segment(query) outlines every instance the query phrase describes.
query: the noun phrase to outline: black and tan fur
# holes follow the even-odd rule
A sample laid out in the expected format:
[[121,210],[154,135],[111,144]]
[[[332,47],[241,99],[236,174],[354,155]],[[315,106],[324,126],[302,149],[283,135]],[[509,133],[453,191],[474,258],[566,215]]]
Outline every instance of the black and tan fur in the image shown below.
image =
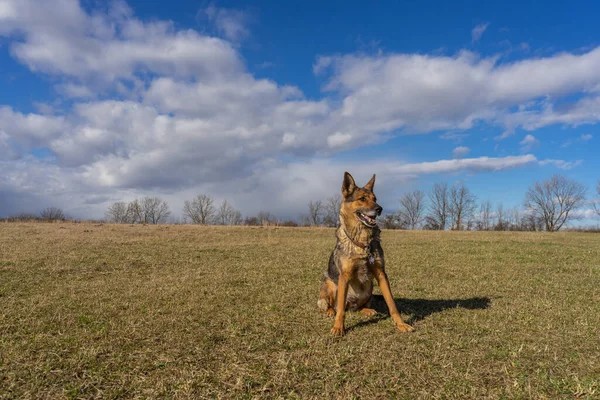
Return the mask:
[[377,312],[370,308],[373,288],[373,278],[376,279],[396,327],[402,332],[413,331],[412,327],[403,321],[397,309],[392,296],[388,278],[385,271],[384,254],[379,239],[380,231],[375,222],[376,217],[381,214],[382,209],[377,203],[373,190],[375,182],[375,174],[363,188],[357,187],[352,176],[346,171],[342,186],[343,199],[340,210],[340,227],[336,230],[337,243],[330,257],[328,267],[324,274],[318,304],[319,308],[329,316],[336,315],[331,335],[344,335],[345,310],[358,311],[367,316],[374,316]]

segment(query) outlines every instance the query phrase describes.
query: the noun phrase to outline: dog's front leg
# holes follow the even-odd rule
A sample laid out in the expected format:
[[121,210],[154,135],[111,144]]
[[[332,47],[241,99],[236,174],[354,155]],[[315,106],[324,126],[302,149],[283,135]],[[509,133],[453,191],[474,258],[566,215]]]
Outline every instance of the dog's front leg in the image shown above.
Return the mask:
[[402,332],[410,332],[414,330],[414,328],[403,321],[398,311],[393,298],[390,287],[388,278],[386,272],[381,268],[377,268],[375,271],[375,275],[379,286],[381,291],[389,310],[391,316],[398,330]]
[[337,287],[337,296],[336,300],[337,304],[336,317],[333,326],[331,330],[331,334],[335,336],[340,336],[344,335],[344,328],[345,312],[346,300],[348,289],[349,281],[351,278],[352,273],[350,270],[342,268],[341,274],[339,275]]

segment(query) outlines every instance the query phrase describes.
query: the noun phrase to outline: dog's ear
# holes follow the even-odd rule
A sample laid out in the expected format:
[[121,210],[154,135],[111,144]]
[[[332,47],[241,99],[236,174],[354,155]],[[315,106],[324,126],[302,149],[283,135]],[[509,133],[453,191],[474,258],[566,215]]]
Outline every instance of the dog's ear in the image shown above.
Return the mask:
[[370,181],[364,186],[364,188],[369,190],[369,191],[373,192],[376,176],[375,174],[374,174]]
[[356,185],[353,177],[347,172],[345,172],[342,187],[342,194],[344,198],[348,197],[349,196],[353,193],[356,188]]

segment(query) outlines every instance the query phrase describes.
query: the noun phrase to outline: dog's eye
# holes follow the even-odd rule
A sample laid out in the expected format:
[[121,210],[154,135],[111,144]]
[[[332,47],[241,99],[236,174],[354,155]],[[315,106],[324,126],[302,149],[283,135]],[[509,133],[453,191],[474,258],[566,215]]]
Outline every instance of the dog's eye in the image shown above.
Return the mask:
[[377,200],[375,196],[373,200],[375,202],[377,202]]
[[366,197],[364,196],[359,199],[362,201],[366,201]]

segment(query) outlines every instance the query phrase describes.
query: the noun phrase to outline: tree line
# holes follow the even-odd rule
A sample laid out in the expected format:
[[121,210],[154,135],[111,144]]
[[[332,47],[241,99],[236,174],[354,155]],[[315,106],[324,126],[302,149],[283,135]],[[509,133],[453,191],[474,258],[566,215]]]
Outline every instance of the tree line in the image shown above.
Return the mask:
[[19,213],[10,217],[4,218],[3,220],[8,222],[33,221],[51,222],[58,221],[64,221],[71,219],[67,216],[66,216],[62,209],[57,207],[48,207],[37,213],[33,213],[25,212]]
[[[521,206],[505,209],[502,203],[494,204],[489,200],[478,201],[477,197],[462,181],[451,186],[446,182],[436,182],[428,193],[417,189],[400,197],[397,212],[383,215],[379,220],[380,227],[387,229],[464,230],[485,230],[558,231],[571,221],[582,217],[576,212],[585,205],[590,204],[595,213],[600,217],[600,179],[596,186],[597,199],[586,203],[586,186],[562,175],[555,175],[547,180],[535,182],[528,188]],[[343,200],[339,193],[324,200],[309,201],[307,213],[301,215],[298,220],[281,220],[269,212],[261,211],[256,215],[243,218],[242,213],[226,200],[217,205],[210,195],[200,194],[184,203],[180,218],[173,215],[167,202],[157,197],[145,197],[127,202],[114,202],[107,208],[104,220],[111,223],[140,224],[186,223],[208,225],[242,225],[319,226],[334,227],[339,224],[338,213]],[[3,220],[8,221],[39,220],[45,221],[68,220],[61,208],[47,207],[38,214],[22,213]]]
[[[118,202],[111,204],[105,214],[105,222],[133,224],[142,223],[148,224],[177,223],[187,223],[205,225],[262,225],[280,223],[274,215],[268,212],[260,212],[255,216],[242,218],[242,213],[225,200],[218,206],[210,195],[200,194],[190,200],[185,200],[180,219],[173,216],[166,202],[157,197],[145,197],[141,199],[136,199],[128,203],[124,202]],[[287,221],[287,225],[298,225],[291,221]]]
[[[418,190],[406,194],[399,199],[399,207],[396,212],[383,215],[379,222],[382,228],[391,229],[456,230],[494,230],[545,231],[552,232],[560,230],[567,222],[581,218],[577,211],[586,204],[586,188],[583,184],[560,175],[555,175],[545,181],[537,181],[527,189],[522,206],[505,209],[501,202],[495,205],[489,200],[479,201],[476,195],[462,182],[449,186],[447,182],[436,183],[428,193]],[[312,200],[309,204],[308,225],[319,225],[334,226],[333,221],[337,221],[337,214],[331,210],[339,210],[340,196],[335,201],[331,197],[327,203]],[[593,208],[600,217],[600,199],[591,202]],[[595,189],[600,197],[600,180]]]
[[[530,186],[525,194],[522,206],[505,209],[502,203],[498,203],[495,208],[490,200],[480,201],[463,182],[450,187],[444,182],[436,183],[428,194],[418,190],[405,194],[400,200],[400,207],[396,213],[385,216],[383,223],[386,228],[441,230],[496,230],[545,231],[552,232],[560,230],[567,222],[581,218],[577,211],[586,204],[586,188],[583,184],[560,175],[555,175],[545,181],[539,181]],[[597,201],[592,201],[595,212],[600,216],[600,207]],[[600,197],[600,180],[596,189]]]

